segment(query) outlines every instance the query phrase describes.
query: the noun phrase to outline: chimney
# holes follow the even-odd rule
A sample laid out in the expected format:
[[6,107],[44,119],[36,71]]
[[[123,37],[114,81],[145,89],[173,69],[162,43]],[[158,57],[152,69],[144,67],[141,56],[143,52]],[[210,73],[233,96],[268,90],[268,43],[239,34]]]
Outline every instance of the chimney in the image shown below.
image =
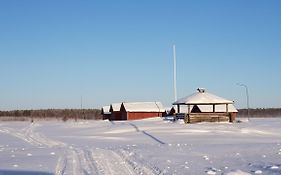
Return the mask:
[[200,93],[204,93],[206,91],[205,88],[199,88],[196,90]]

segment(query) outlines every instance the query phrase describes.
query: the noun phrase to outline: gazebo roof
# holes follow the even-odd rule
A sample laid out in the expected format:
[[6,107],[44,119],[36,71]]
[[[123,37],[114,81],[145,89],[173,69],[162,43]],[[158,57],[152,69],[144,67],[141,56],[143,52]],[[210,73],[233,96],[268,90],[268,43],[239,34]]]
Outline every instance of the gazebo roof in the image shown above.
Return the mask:
[[233,101],[229,100],[223,98],[212,94],[205,91],[205,89],[203,89],[197,88],[198,92],[195,93],[191,95],[180,99],[173,103],[173,105],[203,105],[220,104],[233,104]]

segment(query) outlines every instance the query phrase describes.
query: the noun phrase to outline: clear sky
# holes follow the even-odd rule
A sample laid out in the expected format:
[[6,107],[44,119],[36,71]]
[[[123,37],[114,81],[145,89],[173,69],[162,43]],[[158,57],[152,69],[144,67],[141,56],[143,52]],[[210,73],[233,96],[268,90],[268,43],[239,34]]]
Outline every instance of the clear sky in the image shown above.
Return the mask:
[[169,106],[173,101],[173,70],[172,45],[175,44],[177,51],[178,97],[183,97],[191,94],[199,87],[203,87],[212,93],[235,101],[238,108],[246,108],[245,88],[235,85],[239,82],[248,85],[250,94],[250,107],[281,107],[281,1],[277,0],[166,0],[85,0],[81,1],[63,0],[48,0],[44,1],[32,0],[2,0],[0,4],[0,106],[0,110],[51,108],[80,108],[80,99],[82,95],[83,108],[99,108],[114,102],[131,101],[161,101],[165,106]]

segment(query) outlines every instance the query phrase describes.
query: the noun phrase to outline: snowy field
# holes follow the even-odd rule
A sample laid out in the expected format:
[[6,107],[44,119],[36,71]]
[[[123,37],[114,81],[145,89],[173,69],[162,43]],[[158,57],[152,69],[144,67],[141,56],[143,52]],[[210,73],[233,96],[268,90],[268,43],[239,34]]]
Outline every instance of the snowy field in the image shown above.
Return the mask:
[[79,175],[88,174],[123,175],[146,174],[150,175],[157,174],[182,174],[186,175],[223,174],[233,175],[254,174],[281,174],[281,119],[253,119],[249,122],[235,123],[212,123],[186,124],[179,122],[174,123],[165,121],[159,118],[145,120],[112,122],[108,121],[70,121],[66,122],[58,121],[36,121],[32,124],[28,122],[0,122],[0,174],[16,175],[20,174],[29,175],[74,174]]

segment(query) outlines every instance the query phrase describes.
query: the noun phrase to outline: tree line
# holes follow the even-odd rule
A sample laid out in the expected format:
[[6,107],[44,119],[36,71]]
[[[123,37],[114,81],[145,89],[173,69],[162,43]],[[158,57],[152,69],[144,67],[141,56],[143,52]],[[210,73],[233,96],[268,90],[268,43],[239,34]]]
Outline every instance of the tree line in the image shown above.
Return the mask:
[[97,109],[42,109],[38,110],[22,110],[4,111],[0,111],[0,117],[11,117],[18,118],[22,117],[29,118],[32,120],[36,118],[38,119],[51,118],[61,119],[65,121],[69,119],[76,119],[74,120],[81,119],[87,119],[97,120],[102,119],[101,110]]
[[[3,117],[8,117],[12,118],[16,120],[22,118],[29,118],[30,120],[37,119],[43,119],[50,118],[63,119],[61,120],[66,121],[69,119],[73,119],[98,120],[102,119],[101,110],[97,109],[41,109],[39,110],[20,110],[4,111],[0,111],[0,120],[2,116]],[[250,109],[250,117],[281,117],[281,108],[257,108],[255,109]],[[238,112],[238,117],[247,117],[248,111],[247,109],[239,109]]]
[[[281,108],[257,108],[255,109],[249,109],[250,117],[281,117]],[[239,109],[238,112],[238,117],[247,117],[248,111],[248,109]]]

